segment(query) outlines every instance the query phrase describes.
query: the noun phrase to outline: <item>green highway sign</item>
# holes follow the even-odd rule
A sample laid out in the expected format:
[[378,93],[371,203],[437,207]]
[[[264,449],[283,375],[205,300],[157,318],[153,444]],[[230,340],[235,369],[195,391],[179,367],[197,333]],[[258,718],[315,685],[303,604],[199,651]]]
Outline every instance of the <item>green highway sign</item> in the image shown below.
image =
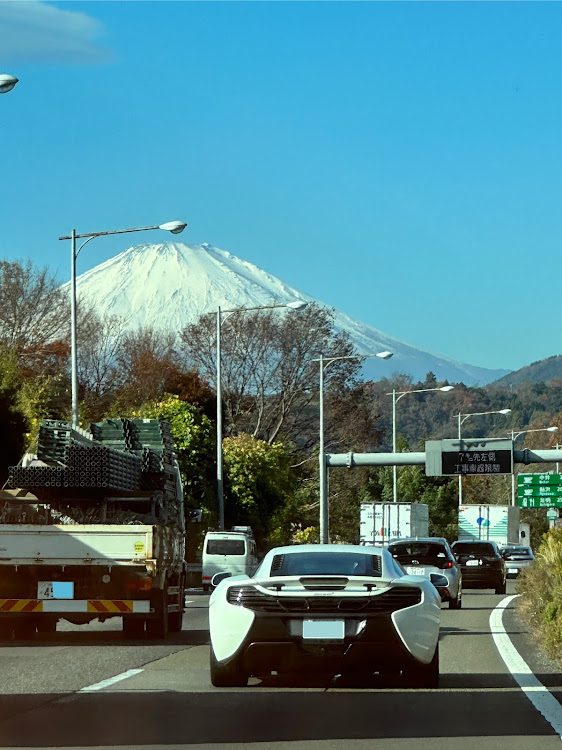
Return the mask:
[[517,481],[518,487],[532,485],[532,486],[541,485],[558,485],[562,484],[562,475],[553,473],[532,473],[528,474],[519,474],[517,477]]
[[535,485],[533,486],[518,486],[517,491],[518,497],[533,497],[562,498],[562,485]]
[[543,508],[562,507],[562,498],[534,497],[518,497],[518,506],[522,508]]
[[558,511],[554,509],[550,509],[552,510],[548,510],[546,515],[548,520],[552,520],[553,522],[557,517],[558,519]]

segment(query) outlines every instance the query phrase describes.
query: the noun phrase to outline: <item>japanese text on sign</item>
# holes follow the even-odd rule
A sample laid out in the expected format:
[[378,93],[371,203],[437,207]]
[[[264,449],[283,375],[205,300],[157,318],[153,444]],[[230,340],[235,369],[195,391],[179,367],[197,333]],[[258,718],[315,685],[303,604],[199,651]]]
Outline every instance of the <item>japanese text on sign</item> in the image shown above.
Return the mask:
[[457,475],[494,474],[511,473],[512,469],[512,456],[511,451],[501,450],[493,451],[473,451],[443,452],[442,457],[442,469],[444,475]]

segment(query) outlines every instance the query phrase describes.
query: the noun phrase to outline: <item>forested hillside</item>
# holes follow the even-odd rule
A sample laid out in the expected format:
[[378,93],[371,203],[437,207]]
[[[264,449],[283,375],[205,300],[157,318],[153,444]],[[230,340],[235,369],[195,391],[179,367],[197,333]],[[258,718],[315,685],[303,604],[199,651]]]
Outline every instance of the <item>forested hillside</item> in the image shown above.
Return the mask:
[[510,373],[495,381],[490,385],[510,388],[527,382],[534,383],[549,382],[555,380],[562,380],[562,355],[557,355],[533,363],[518,370]]

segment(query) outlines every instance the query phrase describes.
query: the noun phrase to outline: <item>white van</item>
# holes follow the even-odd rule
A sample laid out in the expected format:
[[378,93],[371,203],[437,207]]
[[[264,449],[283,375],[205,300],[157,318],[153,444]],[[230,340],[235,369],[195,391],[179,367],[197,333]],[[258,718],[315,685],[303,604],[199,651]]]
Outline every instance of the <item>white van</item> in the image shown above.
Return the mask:
[[245,530],[219,531],[208,531],[205,537],[202,556],[202,583],[204,591],[208,591],[213,576],[220,572],[228,572],[234,575],[246,574],[251,575],[257,567],[257,558],[255,541],[250,528],[245,526]]

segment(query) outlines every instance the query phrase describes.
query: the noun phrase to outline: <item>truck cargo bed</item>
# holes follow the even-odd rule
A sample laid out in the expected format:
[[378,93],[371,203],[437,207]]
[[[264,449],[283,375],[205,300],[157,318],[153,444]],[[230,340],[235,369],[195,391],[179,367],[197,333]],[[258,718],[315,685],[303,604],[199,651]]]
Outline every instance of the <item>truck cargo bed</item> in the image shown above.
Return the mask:
[[64,565],[87,564],[91,565],[124,564],[142,565],[147,561],[158,557],[157,550],[161,537],[166,536],[166,530],[158,526],[136,525],[29,525],[4,524],[0,526],[0,565],[31,565],[43,562]]

